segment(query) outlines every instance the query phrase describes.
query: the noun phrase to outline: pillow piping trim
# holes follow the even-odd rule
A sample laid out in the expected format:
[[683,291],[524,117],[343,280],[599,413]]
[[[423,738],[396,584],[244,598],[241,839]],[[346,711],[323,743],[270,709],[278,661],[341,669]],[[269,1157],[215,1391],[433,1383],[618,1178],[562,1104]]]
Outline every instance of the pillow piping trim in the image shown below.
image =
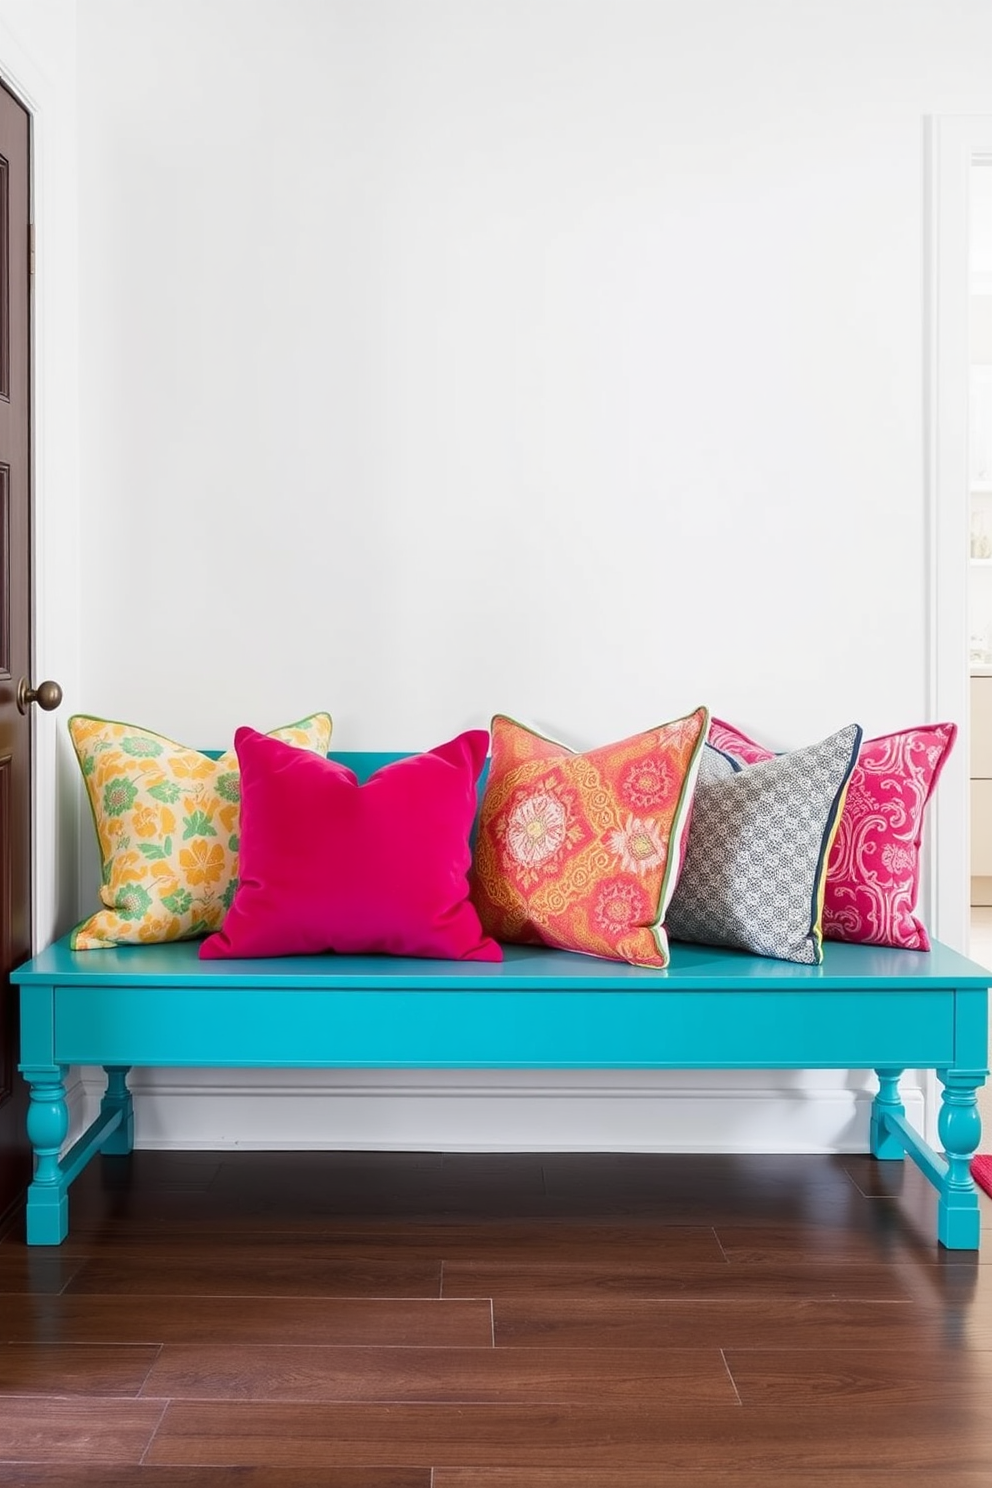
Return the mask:
[[827,821],[827,827],[821,840],[821,848],[817,866],[812,903],[811,935],[813,940],[816,965],[823,964],[823,943],[822,920],[829,858],[839,826],[841,813],[845,802],[852,772],[857,762],[863,739],[863,730],[860,725],[854,725],[856,731],[851,753],[843,780],[835,795]]
[[[137,725],[131,721],[78,712],[70,715],[66,722],[67,729],[73,722],[80,720],[108,724],[118,727],[133,728],[138,732],[150,734],[177,744],[182,748],[211,757],[206,751],[195,746],[184,744],[152,727]],[[317,717],[327,717],[333,726],[333,719],[326,709],[318,709],[304,715],[300,719],[274,726],[279,729],[299,728]],[[229,750],[222,750],[221,753],[234,752],[233,747]]]
[[[658,916],[648,927],[666,966],[670,963],[670,945],[664,923],[684,860],[686,836],[702,757],[711,720],[709,709],[702,704],[683,716],[689,718],[701,712],[704,716],[702,726],[685,773],[669,836],[669,849],[658,897]],[[673,865],[677,859],[679,872],[674,872]]]

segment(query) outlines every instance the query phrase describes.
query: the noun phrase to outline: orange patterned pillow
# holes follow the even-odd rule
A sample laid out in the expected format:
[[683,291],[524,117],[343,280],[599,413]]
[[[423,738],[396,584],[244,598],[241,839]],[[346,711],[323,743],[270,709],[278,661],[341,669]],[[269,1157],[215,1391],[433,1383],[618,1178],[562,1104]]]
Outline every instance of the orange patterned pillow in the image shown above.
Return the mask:
[[513,943],[536,943],[651,967],[666,967],[670,958],[663,920],[681,867],[696,776],[709,721],[709,711],[702,706],[689,715],[614,744],[578,754],[501,714],[492,720],[492,757],[481,808],[472,877],[472,897],[485,930],[497,940]]

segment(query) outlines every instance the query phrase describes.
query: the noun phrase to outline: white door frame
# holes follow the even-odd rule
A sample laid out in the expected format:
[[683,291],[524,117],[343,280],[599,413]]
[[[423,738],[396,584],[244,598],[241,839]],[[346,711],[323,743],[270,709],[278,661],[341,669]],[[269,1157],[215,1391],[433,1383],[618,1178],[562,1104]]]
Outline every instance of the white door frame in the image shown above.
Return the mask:
[[[63,723],[78,694],[79,534],[78,187],[74,42],[72,48],[72,76],[16,33],[0,12],[0,76],[31,115],[31,212],[36,231],[31,354],[32,400],[32,679],[55,678],[63,685],[64,699],[61,712],[49,715],[35,709],[32,725],[33,942],[37,950],[77,919],[78,841],[78,790]],[[41,47],[46,36],[43,25],[34,39]]]
[[937,938],[967,953],[969,929],[970,873],[968,611],[968,537],[970,522],[968,477],[969,176],[973,161],[992,158],[992,116],[939,116],[928,120],[926,162],[927,228],[925,252],[926,329],[925,436],[925,482],[929,541],[928,605],[929,615],[928,697],[931,718],[956,720],[960,727],[959,743],[949,758],[933,808],[929,878],[930,916]]
[[[925,163],[925,246],[924,447],[928,566],[928,697],[930,718],[957,721],[960,731],[932,807],[927,884],[930,922],[938,939],[966,953],[968,949],[970,910],[970,816],[969,783],[970,738],[968,569],[970,516],[968,481],[969,397],[969,201],[971,164],[992,158],[992,116],[957,115],[927,119]],[[939,1103],[936,1075],[928,1071],[925,1081],[926,1137],[936,1146]]]

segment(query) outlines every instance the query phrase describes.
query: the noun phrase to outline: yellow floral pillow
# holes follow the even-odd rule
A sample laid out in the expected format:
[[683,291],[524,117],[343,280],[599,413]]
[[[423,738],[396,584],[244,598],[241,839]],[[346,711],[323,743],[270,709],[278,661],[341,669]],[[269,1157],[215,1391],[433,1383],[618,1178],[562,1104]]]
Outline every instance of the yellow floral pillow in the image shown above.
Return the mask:
[[[161,735],[131,725],[78,714],[69,720],[68,729],[84,778],[94,818],[103,866],[102,900],[105,907],[77,926],[70,939],[73,950],[95,949],[126,943],[157,943],[196,936],[219,929],[237,886],[240,806],[240,779],[236,752],[232,750],[215,759]],[[272,732],[272,737],[321,755],[327,755],[333,723],[328,713],[318,713]]]

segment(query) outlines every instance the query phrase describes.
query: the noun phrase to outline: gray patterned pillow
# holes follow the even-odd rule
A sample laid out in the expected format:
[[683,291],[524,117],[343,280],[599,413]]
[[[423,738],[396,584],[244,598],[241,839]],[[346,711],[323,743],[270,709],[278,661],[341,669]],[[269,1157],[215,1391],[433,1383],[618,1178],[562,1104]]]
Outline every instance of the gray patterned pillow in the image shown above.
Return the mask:
[[852,724],[819,743],[755,764],[745,764],[707,744],[701,761],[684,864],[664,921],[671,939],[739,948],[760,955],[810,964],[822,962],[822,909],[827,860],[850,775],[857,760],[863,730]]

